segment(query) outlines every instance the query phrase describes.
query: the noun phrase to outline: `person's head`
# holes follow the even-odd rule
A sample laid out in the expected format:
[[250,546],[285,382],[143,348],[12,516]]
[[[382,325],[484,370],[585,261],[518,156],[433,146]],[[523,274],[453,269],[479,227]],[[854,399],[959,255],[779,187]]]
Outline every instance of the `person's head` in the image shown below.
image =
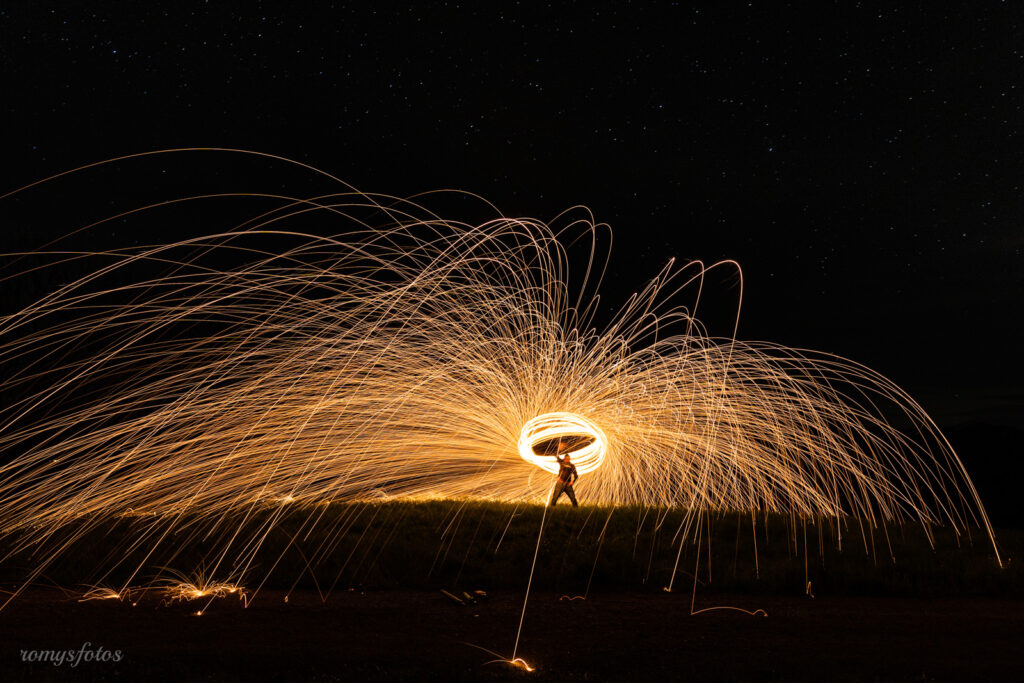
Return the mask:
[[570,455],[571,454],[567,453],[563,456],[563,461],[568,462],[572,461],[571,460]]

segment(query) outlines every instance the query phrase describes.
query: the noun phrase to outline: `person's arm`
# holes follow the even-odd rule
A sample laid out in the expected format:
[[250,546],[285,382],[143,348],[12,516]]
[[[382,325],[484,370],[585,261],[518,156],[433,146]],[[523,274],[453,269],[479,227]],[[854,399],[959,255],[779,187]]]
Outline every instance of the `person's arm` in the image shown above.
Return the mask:
[[571,483],[575,483],[578,478],[578,474],[575,466],[574,464],[570,466],[572,467],[571,474],[572,474]]

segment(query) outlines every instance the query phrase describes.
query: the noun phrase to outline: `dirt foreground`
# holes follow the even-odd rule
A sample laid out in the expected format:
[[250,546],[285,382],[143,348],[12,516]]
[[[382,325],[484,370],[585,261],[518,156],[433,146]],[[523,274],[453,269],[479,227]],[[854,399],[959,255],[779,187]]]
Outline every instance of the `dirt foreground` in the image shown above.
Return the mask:
[[[0,679],[173,679],[238,680],[271,679],[356,680],[434,679],[441,680],[510,679],[527,680],[990,680],[1019,675],[1024,655],[1024,615],[1021,602],[973,599],[930,600],[809,597],[697,596],[697,609],[721,604],[767,611],[767,617],[719,609],[690,616],[690,592],[667,594],[620,593],[591,595],[588,600],[567,600],[546,592],[530,596],[518,652],[536,670],[530,674],[493,660],[511,656],[522,605],[522,594],[500,593],[476,605],[459,606],[438,592],[339,592],[322,601],[316,593],[261,592],[246,607],[234,596],[213,601],[198,615],[205,602],[165,605],[155,596],[136,597],[138,605],[112,600],[81,602],[58,591],[35,589],[23,594],[0,613]],[[60,663],[24,661],[42,650],[84,650],[99,653]]]

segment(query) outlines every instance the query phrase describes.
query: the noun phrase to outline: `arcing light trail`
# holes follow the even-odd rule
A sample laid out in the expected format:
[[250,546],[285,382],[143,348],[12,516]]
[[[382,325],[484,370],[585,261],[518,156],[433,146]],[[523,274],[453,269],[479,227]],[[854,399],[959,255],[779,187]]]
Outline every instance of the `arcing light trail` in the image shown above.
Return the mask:
[[[320,503],[395,498],[474,498],[543,501],[557,467],[542,445],[559,436],[574,438],[585,502],[680,507],[692,511],[750,510],[806,517],[855,517],[873,524],[906,520],[961,529],[979,524],[995,545],[985,511],[959,459],[921,406],[890,381],[862,365],[831,355],[707,335],[694,315],[708,270],[737,264],[671,263],[638,290],[606,324],[596,322],[597,293],[607,263],[609,230],[579,208],[546,222],[501,216],[475,225],[444,219],[413,202],[343,190],[339,194],[299,199],[276,197],[279,206],[236,229],[175,243],[85,254],[53,254],[55,261],[102,261],[93,272],[0,319],[0,392],[17,398],[0,406],[0,529],[13,554],[29,551],[40,560],[30,579],[84,533],[82,524],[125,515],[148,520],[133,527],[132,548],[203,539],[215,547],[205,562],[212,573],[246,576],[259,564],[260,546],[279,517],[253,524],[255,510],[286,502],[309,508],[305,531],[318,524]],[[303,232],[302,221],[324,215],[338,223],[335,237]]]

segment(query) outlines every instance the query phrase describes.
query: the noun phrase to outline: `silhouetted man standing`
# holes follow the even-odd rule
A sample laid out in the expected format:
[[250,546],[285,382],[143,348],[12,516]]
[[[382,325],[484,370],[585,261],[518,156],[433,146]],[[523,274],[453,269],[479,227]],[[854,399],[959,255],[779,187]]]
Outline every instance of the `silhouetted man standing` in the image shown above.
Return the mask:
[[563,492],[567,494],[574,507],[578,507],[578,503],[574,491],[573,484],[579,478],[575,466],[572,462],[568,453],[561,458],[557,455],[564,449],[564,442],[560,440],[558,446],[558,450],[555,457],[560,466],[557,481],[554,488],[551,500],[551,506],[555,505]]

